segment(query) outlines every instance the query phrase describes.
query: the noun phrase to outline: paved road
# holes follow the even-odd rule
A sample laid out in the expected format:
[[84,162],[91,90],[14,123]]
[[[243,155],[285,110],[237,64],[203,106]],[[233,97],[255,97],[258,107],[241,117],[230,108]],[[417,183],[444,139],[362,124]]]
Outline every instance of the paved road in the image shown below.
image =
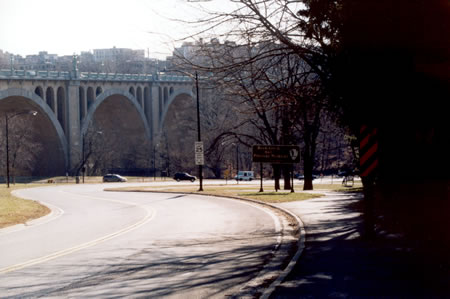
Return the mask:
[[303,201],[292,202],[279,204],[283,208],[287,209],[299,216],[305,225],[306,233],[306,239],[305,250],[291,273],[275,291],[270,298],[450,298],[450,273],[447,261],[437,254],[431,254],[433,247],[428,248],[428,254],[413,249],[420,242],[428,242],[419,239],[407,240],[399,235],[387,234],[380,230],[376,238],[372,240],[366,240],[360,237],[363,228],[362,217],[357,207],[361,207],[362,194],[355,193],[325,192],[326,196]]
[[19,195],[41,201],[52,207],[53,214],[25,227],[19,226],[0,231],[0,293],[2,298],[17,297],[148,297],[222,297],[237,293],[252,279],[257,275],[280,241],[280,221],[268,210],[238,201],[211,197],[168,194],[103,192],[104,184],[36,188],[21,190]]

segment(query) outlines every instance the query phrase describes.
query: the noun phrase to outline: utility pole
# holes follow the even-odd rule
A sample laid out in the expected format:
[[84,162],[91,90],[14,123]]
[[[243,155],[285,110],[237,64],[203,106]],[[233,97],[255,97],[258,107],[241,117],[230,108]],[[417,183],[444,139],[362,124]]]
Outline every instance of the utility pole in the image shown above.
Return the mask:
[[[199,101],[199,93],[198,78],[198,74],[196,71],[195,75],[196,89],[197,110],[197,123],[198,137],[198,141],[201,142],[201,131],[200,120]],[[202,166],[204,166],[200,164],[199,167],[199,178],[200,184],[198,192],[199,191],[203,191],[203,181]]]

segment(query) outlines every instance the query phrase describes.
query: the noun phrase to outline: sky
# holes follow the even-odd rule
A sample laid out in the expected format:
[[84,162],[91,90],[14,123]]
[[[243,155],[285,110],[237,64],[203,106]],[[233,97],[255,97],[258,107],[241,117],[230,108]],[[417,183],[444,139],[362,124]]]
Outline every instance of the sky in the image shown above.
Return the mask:
[[82,51],[116,47],[121,48],[144,49],[148,52],[150,57],[163,59],[171,54],[174,47],[181,44],[180,39],[189,35],[195,30],[186,24],[175,20],[192,20],[201,16],[202,7],[209,10],[220,10],[230,8],[232,4],[227,0],[215,0],[199,3],[190,3],[186,0],[79,0],[75,1],[63,0],[0,0],[0,50],[24,56],[38,53],[40,51],[46,51],[51,54],[66,55],[78,54]]

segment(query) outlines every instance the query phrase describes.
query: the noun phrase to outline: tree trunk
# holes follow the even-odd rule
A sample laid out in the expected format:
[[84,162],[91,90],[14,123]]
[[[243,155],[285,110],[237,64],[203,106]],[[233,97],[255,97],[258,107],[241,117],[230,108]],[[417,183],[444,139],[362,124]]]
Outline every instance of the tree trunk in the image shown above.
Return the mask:
[[282,167],[284,182],[284,190],[291,190],[291,165],[283,165]]
[[275,191],[281,190],[280,189],[280,165],[272,165],[273,167],[274,172],[275,186]]
[[310,150],[309,150],[306,145],[305,149],[304,160],[303,158],[304,164],[304,185],[303,190],[313,190],[313,179],[312,175],[313,169],[313,158],[310,154]]

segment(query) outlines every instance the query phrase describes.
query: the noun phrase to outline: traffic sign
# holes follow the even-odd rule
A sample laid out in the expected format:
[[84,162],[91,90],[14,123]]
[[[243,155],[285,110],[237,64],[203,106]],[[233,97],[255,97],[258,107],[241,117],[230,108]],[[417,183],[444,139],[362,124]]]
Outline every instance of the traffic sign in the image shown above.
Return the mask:
[[360,177],[366,177],[370,175],[375,171],[378,166],[378,157],[377,153],[378,147],[377,128],[371,128],[363,124],[360,129]]
[[291,164],[300,162],[300,150],[299,146],[293,145],[253,145],[253,162],[269,163],[278,164]]
[[204,157],[203,142],[199,141],[198,141],[196,142],[195,143],[195,165],[204,165]]

